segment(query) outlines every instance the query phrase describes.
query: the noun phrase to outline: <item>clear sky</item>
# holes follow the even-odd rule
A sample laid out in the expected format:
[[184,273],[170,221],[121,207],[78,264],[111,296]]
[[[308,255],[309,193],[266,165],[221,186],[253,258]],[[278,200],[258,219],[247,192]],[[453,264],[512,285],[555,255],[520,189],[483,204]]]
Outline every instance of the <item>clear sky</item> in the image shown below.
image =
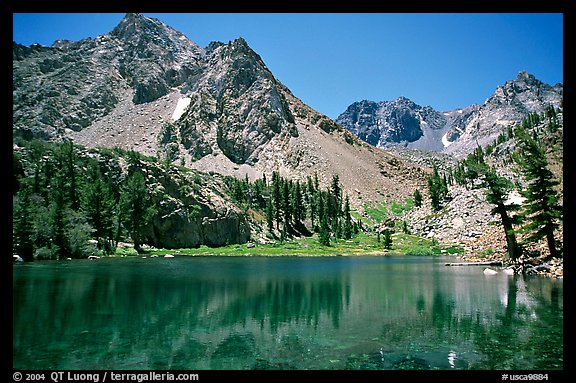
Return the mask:
[[[498,86],[513,78],[524,69],[547,84],[563,83],[563,13],[260,13],[145,13],[184,33],[188,38],[204,48],[211,41],[227,42],[242,36],[262,58],[274,75],[291,90],[293,94],[318,111],[334,119],[352,103],[360,100],[385,101],[404,96],[423,106],[429,105],[441,112],[484,102]],[[78,40],[110,32],[125,15],[117,13],[14,13],[13,18],[13,40],[24,45],[36,43],[49,46],[57,39]]]

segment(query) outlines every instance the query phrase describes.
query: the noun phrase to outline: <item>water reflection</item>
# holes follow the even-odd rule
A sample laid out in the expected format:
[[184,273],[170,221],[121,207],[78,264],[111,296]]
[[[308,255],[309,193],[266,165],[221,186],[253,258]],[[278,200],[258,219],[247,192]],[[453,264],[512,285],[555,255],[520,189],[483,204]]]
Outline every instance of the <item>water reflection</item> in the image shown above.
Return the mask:
[[362,258],[332,257],[328,258],[218,258],[130,259],[41,263],[14,266],[13,343],[14,368],[41,369],[551,369],[563,367],[563,287],[561,281],[501,275],[487,276],[474,268],[446,268],[439,258]]

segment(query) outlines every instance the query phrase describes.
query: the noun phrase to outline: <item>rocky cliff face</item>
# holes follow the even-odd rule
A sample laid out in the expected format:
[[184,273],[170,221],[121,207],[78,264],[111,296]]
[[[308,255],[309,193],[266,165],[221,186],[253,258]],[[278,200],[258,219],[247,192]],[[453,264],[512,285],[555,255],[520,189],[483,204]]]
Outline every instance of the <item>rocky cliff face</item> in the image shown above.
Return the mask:
[[171,89],[193,79],[201,70],[201,61],[204,51],[180,33],[156,20],[133,14],[128,14],[110,34],[77,42],[58,40],[50,47],[33,46],[27,47],[14,43],[13,50],[13,132],[17,137],[55,139],[61,138],[71,131],[79,131],[91,125],[100,118],[109,114],[129,95],[135,105],[153,101],[169,93]]
[[259,152],[275,137],[298,136],[294,121],[294,117],[289,109],[284,95],[280,90],[280,85],[266,67],[259,56],[249,47],[244,39],[240,38],[227,44],[214,44],[205,59],[206,65],[205,70],[186,94],[184,99],[189,106],[177,120],[162,127],[160,145],[166,154],[176,158],[183,156],[193,159],[199,159],[209,154],[222,154],[233,163],[253,165],[259,160]]
[[[208,174],[163,163],[149,157],[135,156],[133,152],[114,151],[96,148],[92,149],[74,146],[74,170],[76,177],[77,193],[81,193],[84,184],[90,180],[89,170],[95,161],[104,177],[104,182],[111,185],[117,194],[114,211],[115,219],[119,217],[121,206],[120,195],[131,173],[136,172],[143,174],[146,184],[146,193],[151,198],[147,207],[154,206],[153,217],[142,232],[144,242],[159,248],[190,248],[202,245],[217,246],[247,242],[252,234],[247,216],[232,199],[224,177],[216,174]],[[35,143],[31,145],[14,146],[15,186],[26,177],[40,179],[46,176],[46,181],[39,181],[39,185],[50,181],[50,171],[54,176],[54,168],[62,165],[58,153],[62,149],[56,146],[40,149]],[[42,210],[45,197],[40,190],[35,194],[36,208]],[[81,212],[73,213],[70,206],[68,214],[76,214],[80,216]]]
[[198,172],[183,172],[173,169],[167,173],[161,166],[151,163],[145,165],[145,170],[148,176],[148,187],[154,197],[158,210],[147,231],[147,239],[149,243],[159,248],[185,248],[196,247],[201,245],[216,246],[247,242],[251,236],[250,226],[246,216],[231,199],[226,191],[226,186],[222,178],[217,175],[209,175]]
[[[118,147],[165,159],[203,171],[254,179],[279,171],[282,176],[302,180],[318,172],[322,187],[329,183],[333,175],[338,175],[345,191],[351,195],[352,204],[383,199],[403,199],[425,185],[424,172],[419,167],[372,148],[328,118],[305,105],[274,77],[257,53],[241,38],[226,43],[214,42],[202,48],[160,21],[137,14],[129,14],[108,34],[78,42],[58,41],[51,47],[14,45],[13,52],[13,132],[16,139],[37,137],[52,140],[67,138],[87,147]],[[412,118],[408,112],[395,116],[398,120],[407,121]]]
[[557,84],[553,86],[544,83],[525,71],[521,71],[515,79],[507,82],[503,86],[498,86],[493,95],[488,98],[485,103],[472,112],[469,117],[460,123],[449,128],[446,133],[446,137],[448,145],[444,151],[457,157],[462,158],[472,151],[478,145],[485,146],[495,140],[502,131],[521,122],[528,113],[542,113],[548,105],[558,108],[563,97],[563,84]]
[[375,102],[366,100],[354,103],[348,107],[346,111],[337,118],[336,122],[342,125],[365,141],[375,146],[382,148],[401,144],[406,147],[427,150],[434,150],[438,151],[442,149],[442,144],[439,138],[447,122],[446,116],[434,110],[430,107],[423,107],[404,97],[400,97],[392,101]]
[[403,97],[390,101],[375,102],[369,101],[356,102],[348,107],[346,111],[335,120],[362,139],[378,147],[383,148],[400,145],[415,149],[438,151],[455,155],[460,158],[464,157],[479,144],[484,146],[494,141],[503,130],[520,122],[530,112],[542,113],[548,105],[559,107],[563,94],[563,84],[552,86],[543,83],[527,72],[521,71],[515,80],[509,81],[497,88],[494,94],[481,105],[472,105],[465,108],[440,113],[429,107],[422,107]]

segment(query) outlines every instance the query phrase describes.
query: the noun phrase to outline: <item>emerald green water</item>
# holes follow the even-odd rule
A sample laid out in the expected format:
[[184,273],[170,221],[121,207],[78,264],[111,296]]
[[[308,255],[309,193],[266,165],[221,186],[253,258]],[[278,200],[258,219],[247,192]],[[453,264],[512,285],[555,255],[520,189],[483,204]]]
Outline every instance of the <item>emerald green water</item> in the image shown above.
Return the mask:
[[41,262],[13,265],[13,368],[18,369],[425,369],[563,369],[563,281],[546,278],[483,274],[483,267],[446,267],[443,263],[455,261],[449,257],[210,257],[134,258]]

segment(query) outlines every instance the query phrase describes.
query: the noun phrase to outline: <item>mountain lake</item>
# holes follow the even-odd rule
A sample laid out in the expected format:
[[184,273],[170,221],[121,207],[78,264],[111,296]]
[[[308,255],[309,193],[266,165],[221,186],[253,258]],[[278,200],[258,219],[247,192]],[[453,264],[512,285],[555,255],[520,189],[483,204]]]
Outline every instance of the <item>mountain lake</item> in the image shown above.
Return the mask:
[[439,370],[563,370],[563,281],[537,276],[484,275],[482,266],[449,268],[445,263],[454,261],[454,257],[409,256],[257,257],[207,257],[177,256],[173,258],[132,257],[66,261],[39,261],[13,265],[13,369],[240,370],[264,369],[331,370],[379,369]]

